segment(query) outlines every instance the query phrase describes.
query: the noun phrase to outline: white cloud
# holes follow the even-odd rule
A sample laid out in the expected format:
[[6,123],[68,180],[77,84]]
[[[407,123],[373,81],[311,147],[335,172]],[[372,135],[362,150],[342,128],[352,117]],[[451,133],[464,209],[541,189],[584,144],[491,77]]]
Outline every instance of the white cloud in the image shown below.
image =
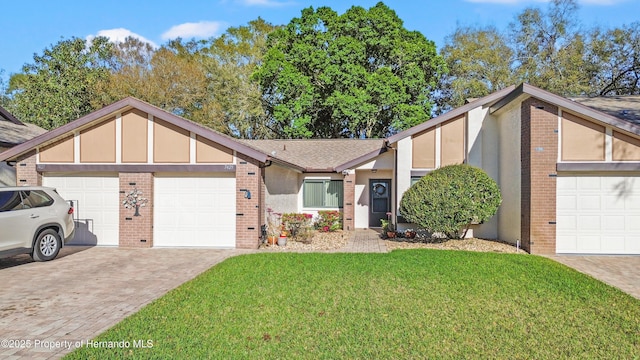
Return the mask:
[[92,41],[95,37],[102,36],[109,38],[111,42],[117,43],[118,42],[124,42],[127,37],[131,37],[139,39],[141,41],[149,43],[152,47],[157,48],[158,46],[153,42],[140,35],[133,32],[127,29],[123,28],[118,28],[114,29],[101,30],[94,35],[90,35],[85,38],[88,42]]
[[178,37],[185,38],[207,38],[218,34],[225,24],[221,22],[211,21],[202,21],[195,23],[185,23],[171,27],[171,28],[162,34],[162,39],[166,40],[178,38]]
[[238,0],[238,2],[246,6],[250,6],[271,7],[279,7],[286,6],[295,5],[295,1],[288,1],[268,0]]

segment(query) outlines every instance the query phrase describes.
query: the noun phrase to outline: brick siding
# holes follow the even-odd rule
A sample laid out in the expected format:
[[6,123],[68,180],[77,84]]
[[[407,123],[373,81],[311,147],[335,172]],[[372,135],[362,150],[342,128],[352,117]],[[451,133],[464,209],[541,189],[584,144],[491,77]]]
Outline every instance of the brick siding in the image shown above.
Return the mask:
[[[119,180],[120,197],[119,208],[119,247],[125,247],[148,248],[153,246],[153,223],[154,189],[153,185],[154,181],[154,177],[152,173],[119,173]],[[136,209],[126,209],[122,204],[125,196],[135,188],[142,192],[142,197],[149,199],[147,204],[139,209],[140,216],[134,216]]]
[[343,209],[343,230],[355,230],[355,189],[356,177],[355,172],[349,174],[344,177],[343,186],[343,196],[344,200]]
[[[264,202],[264,169],[260,167],[257,161],[243,155],[238,155],[236,170],[236,248],[251,249],[256,249],[260,245],[261,235],[261,226],[264,222],[263,206]],[[251,199],[245,198],[245,189],[251,193]]]
[[36,153],[37,152],[33,151],[26,154],[19,158],[15,166],[16,172],[16,186],[42,186],[42,175],[36,171]]
[[534,98],[530,98],[522,102],[521,109],[522,128],[521,137],[521,155],[522,169],[521,192],[521,232],[523,248],[531,253],[538,254],[554,254],[556,237],[556,166],[558,150],[558,136],[557,132],[558,116],[558,107]]

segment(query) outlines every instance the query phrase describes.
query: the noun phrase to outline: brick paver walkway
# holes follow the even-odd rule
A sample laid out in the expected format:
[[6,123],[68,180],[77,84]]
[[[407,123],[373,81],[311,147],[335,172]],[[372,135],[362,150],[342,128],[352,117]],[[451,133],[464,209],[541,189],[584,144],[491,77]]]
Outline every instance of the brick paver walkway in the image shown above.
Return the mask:
[[387,252],[385,241],[381,238],[379,233],[374,230],[368,229],[358,229],[352,232],[347,244],[344,248],[340,249],[339,252],[348,252],[371,253],[382,253]]
[[[55,261],[40,263],[33,263],[28,256],[18,256],[0,260],[0,283],[2,287],[0,294],[0,359],[57,359],[108,329],[147,304],[227,258],[250,251],[202,249],[128,249],[97,247],[92,248],[66,247]],[[112,339],[130,341],[141,339]]]

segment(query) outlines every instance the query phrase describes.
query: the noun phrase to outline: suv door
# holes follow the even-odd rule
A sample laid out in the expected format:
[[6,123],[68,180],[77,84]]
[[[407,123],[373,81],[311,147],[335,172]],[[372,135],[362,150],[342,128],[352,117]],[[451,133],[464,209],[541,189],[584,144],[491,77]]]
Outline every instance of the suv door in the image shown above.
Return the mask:
[[31,247],[31,242],[33,238],[33,231],[30,226],[28,217],[26,215],[21,196],[19,191],[0,191],[0,251],[14,249],[22,247]]

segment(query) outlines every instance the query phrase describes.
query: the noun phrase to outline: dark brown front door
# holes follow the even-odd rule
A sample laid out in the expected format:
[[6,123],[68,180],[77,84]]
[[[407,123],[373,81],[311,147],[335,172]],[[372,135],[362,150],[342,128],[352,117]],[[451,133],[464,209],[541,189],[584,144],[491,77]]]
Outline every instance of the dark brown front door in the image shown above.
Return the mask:
[[370,208],[369,215],[369,227],[381,227],[380,219],[387,219],[387,213],[391,211],[391,179],[371,179],[369,182]]

